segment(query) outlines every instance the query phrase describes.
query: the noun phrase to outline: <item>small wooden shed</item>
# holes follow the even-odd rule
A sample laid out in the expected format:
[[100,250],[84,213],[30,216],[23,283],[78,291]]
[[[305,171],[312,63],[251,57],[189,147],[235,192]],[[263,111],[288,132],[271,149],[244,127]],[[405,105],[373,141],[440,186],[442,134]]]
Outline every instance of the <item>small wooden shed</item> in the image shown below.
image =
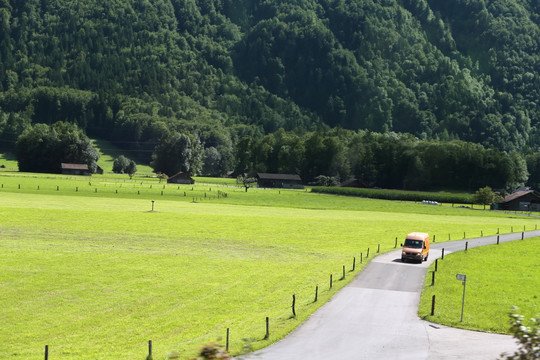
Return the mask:
[[303,189],[304,185],[302,184],[302,180],[300,176],[295,174],[283,174],[261,173],[257,173],[258,187],[265,188],[282,188]]
[[540,211],[540,193],[534,190],[528,189],[521,189],[505,197],[503,201],[497,204],[497,208],[500,210],[523,211]]
[[89,176],[91,175],[91,171],[89,169],[87,164],[81,164],[65,163],[61,163],[61,173],[65,175],[80,175]]
[[188,173],[180,172],[172,176],[167,179],[167,183],[180,184],[194,184],[194,180]]

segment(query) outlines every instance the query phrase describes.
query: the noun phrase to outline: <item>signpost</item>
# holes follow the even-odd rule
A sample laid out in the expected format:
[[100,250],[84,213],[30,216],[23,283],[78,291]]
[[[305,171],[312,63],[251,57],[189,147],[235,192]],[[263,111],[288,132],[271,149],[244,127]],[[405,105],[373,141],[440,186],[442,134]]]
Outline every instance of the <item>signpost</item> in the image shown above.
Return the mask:
[[465,298],[465,293],[466,279],[466,275],[464,274],[458,274],[457,273],[456,278],[458,281],[462,281],[463,287],[463,296],[462,301],[461,318],[461,323],[463,320],[463,313]]

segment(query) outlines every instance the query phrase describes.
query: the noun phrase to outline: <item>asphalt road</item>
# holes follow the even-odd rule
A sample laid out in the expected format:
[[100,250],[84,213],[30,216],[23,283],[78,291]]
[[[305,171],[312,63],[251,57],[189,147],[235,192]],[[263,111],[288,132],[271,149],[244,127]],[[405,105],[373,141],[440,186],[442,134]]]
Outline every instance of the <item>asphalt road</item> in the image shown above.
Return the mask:
[[[417,313],[422,286],[428,265],[436,259],[441,257],[443,247],[445,255],[457,251],[464,250],[466,240],[469,248],[497,243],[497,236],[431,244],[429,260],[421,264],[401,263],[399,250],[380,255],[371,261],[357,277],[317,311],[304,323],[284,339],[268,347],[253,353],[237,357],[238,360],[308,360],[405,359],[497,359],[503,352],[512,353],[518,348],[515,340],[510,336],[462,330],[431,323],[418,318]],[[522,233],[500,235],[500,243],[521,239]],[[524,237],[540,236],[540,231],[524,232]]]

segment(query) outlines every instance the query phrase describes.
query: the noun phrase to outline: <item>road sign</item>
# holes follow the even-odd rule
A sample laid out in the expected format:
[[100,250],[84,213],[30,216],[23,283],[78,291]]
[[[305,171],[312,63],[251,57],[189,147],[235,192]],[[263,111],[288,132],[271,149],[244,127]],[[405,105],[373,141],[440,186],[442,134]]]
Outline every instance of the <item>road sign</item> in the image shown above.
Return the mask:
[[457,273],[456,278],[458,281],[462,281],[463,287],[463,296],[462,301],[461,318],[461,323],[463,320],[463,313],[465,298],[465,293],[466,279],[466,275],[464,274],[458,274]]

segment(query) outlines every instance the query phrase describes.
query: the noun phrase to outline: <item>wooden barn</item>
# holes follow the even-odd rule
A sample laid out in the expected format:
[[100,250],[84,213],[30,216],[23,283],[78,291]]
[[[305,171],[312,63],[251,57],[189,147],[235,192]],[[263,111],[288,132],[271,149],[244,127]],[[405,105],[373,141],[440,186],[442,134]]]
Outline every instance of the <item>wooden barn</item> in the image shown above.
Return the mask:
[[65,175],[80,175],[89,176],[91,175],[91,171],[89,169],[87,164],[79,164],[65,163],[61,163],[61,173]]
[[540,193],[534,190],[528,189],[521,189],[505,197],[503,201],[497,204],[496,208],[500,210],[523,211],[540,211]]
[[299,175],[291,174],[283,174],[261,173],[257,174],[258,187],[263,188],[280,188],[301,189],[305,188]]
[[167,179],[167,183],[178,184],[194,184],[194,180],[188,173],[180,172],[172,176]]

